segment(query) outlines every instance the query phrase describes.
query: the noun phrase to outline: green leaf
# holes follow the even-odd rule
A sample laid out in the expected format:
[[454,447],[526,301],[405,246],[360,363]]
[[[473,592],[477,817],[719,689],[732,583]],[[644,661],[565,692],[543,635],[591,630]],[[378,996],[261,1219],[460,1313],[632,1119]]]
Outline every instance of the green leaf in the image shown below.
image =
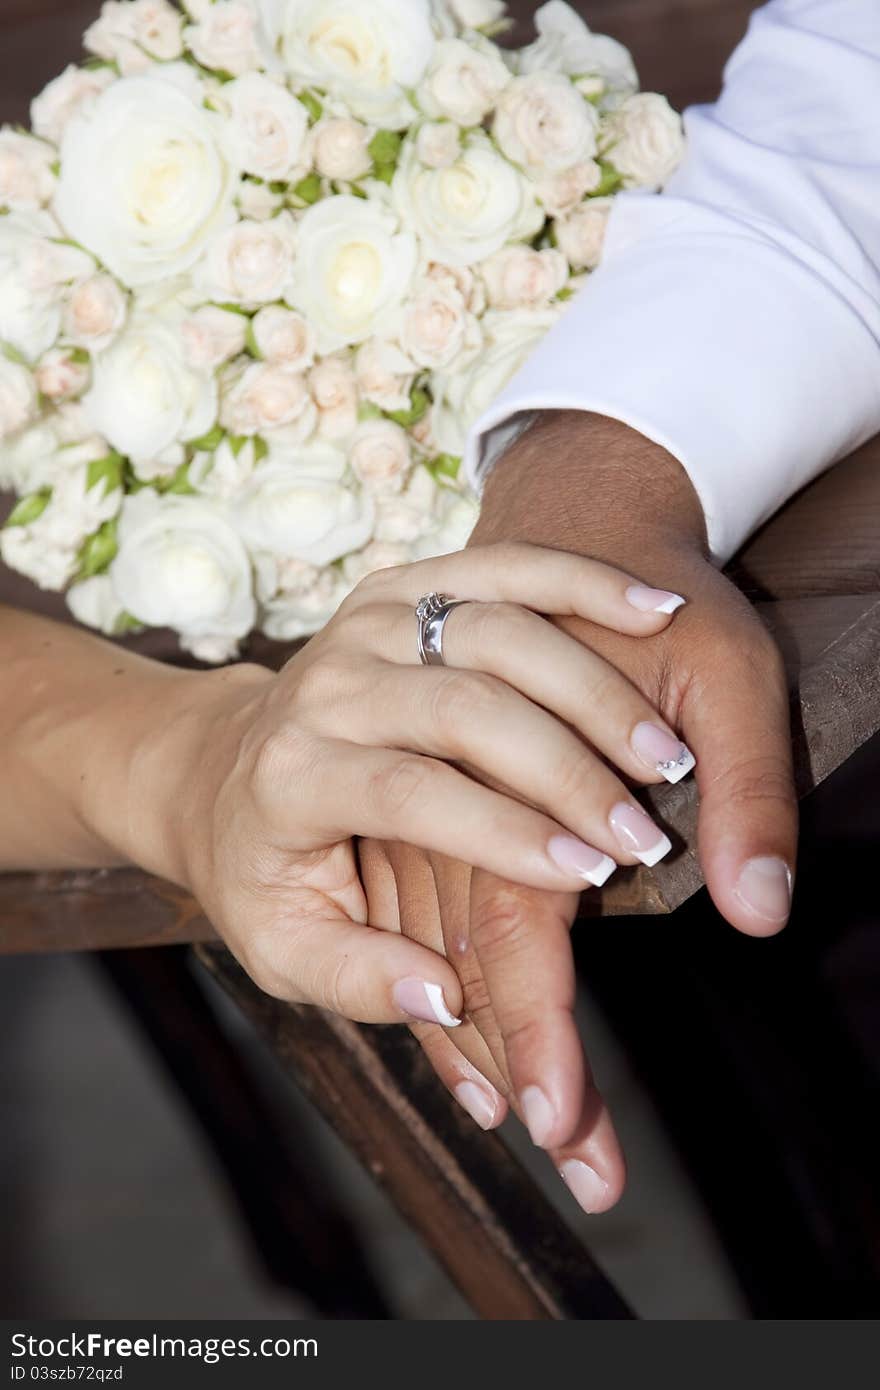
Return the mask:
[[308,112],[310,123],[315,124],[320,120],[323,114],[323,106],[316,96],[311,91],[306,91],[298,94],[298,99]]
[[144,625],[130,614],[126,612],[122,612],[115,621],[113,628],[113,635],[120,636],[136,633],[143,631]]
[[368,152],[371,158],[377,166],[396,165],[398,161],[404,138],[396,131],[379,130],[368,145]]
[[245,349],[255,360],[262,360],[262,354],[259,349],[255,336],[253,326],[253,319],[248,324],[245,335]]
[[591,193],[590,197],[607,196],[620,188],[623,182],[623,177],[618,171],[613,164],[605,160],[600,160],[599,165],[602,177],[599,184]]
[[436,478],[443,477],[448,477],[452,479],[457,479],[462,463],[461,457],[446,454],[442,454],[432,459],[429,465],[429,469]]
[[387,417],[405,429],[411,428],[417,424],[423,419],[431,405],[431,399],[427,392],[416,386],[411,393],[411,405],[409,410],[386,412]]
[[188,441],[190,447],[198,452],[212,452],[217,449],[224,439],[224,431],[221,425],[217,423],[209,432],[194,440]]
[[253,440],[254,448],[254,461],[255,465],[259,464],[269,453],[269,446],[265,440],[259,436],[255,436]]
[[240,436],[228,435],[227,439],[234,458],[237,458],[248,442],[249,436],[244,435]]
[[284,196],[288,193],[289,186],[288,182],[283,180],[277,180],[269,183],[268,186],[272,194],[278,196]]
[[358,408],[358,419],[361,423],[372,420],[380,419],[384,418],[384,413],[379,406],[367,401],[363,401]]
[[28,366],[29,364],[26,357],[17,349],[10,344],[5,342],[0,342],[0,352],[11,362],[17,365]]
[[74,347],[68,354],[70,359],[74,364],[86,366],[90,364],[91,359],[90,354],[85,348],[79,347]]
[[52,489],[47,487],[24,497],[18,502],[9,515],[5,523],[6,527],[26,526],[31,524],[39,518],[47,507],[52,495]]
[[219,308],[225,312],[236,314],[243,317],[248,317],[248,311],[239,304],[228,302],[212,302],[213,307]]
[[104,523],[97,531],[84,542],[79,554],[79,566],[77,574],[78,579],[89,578],[106,571],[118,552],[117,527],[115,519]]
[[317,173],[313,173],[296,184],[292,190],[295,196],[303,202],[309,205],[313,205],[321,199],[323,192],[323,184],[321,178]]
[[123,478],[124,460],[117,452],[111,451],[108,455],[90,462],[87,469],[87,492],[103,482],[105,496],[123,485]]
[[391,164],[374,165],[373,175],[376,179],[390,186],[393,181],[396,171],[396,165]]
[[576,295],[577,291],[569,286],[564,286],[558,293],[556,297],[557,301],[563,303],[572,299]]
[[154,487],[163,495],[171,494],[178,495],[194,495],[195,491],[189,480],[189,463],[184,463],[169,477],[155,480]]

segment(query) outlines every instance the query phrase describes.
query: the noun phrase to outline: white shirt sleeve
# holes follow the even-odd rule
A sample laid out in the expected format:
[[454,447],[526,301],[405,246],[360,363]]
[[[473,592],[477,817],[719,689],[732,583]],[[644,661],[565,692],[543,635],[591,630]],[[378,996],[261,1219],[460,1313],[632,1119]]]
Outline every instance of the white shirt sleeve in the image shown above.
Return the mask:
[[540,347],[471,433],[464,465],[476,489],[526,411],[579,409],[617,418],[669,450],[686,467],[704,507],[713,555],[722,563],[799,488],[880,430],[880,0],[772,0],[753,16],[748,35],[728,63],[719,103],[686,112],[687,154],[662,196],[625,192],[614,201],[602,264]]

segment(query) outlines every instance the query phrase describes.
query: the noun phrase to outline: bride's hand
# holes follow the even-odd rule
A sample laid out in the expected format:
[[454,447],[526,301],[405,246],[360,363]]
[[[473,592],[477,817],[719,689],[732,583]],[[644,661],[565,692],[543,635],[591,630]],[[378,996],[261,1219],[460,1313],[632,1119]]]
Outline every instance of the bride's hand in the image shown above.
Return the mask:
[[[264,990],[286,1000],[315,1003],[361,1021],[390,1022],[414,1018],[454,1025],[463,1003],[458,976],[445,959],[412,939],[370,927],[352,836],[407,842],[533,887],[568,893],[605,880],[617,863],[654,862],[668,844],[600,754],[633,778],[646,779],[645,759],[663,733],[677,745],[666,723],[626,678],[522,604],[551,615],[575,615],[631,635],[655,635],[669,623],[675,596],[643,588],[621,571],[565,553],[519,544],[486,547],[371,575],[357,587],[328,626],[275,677],[251,666],[230,679],[211,677],[213,700],[193,713],[200,726],[192,767],[181,768],[169,836],[178,858],[174,876],[194,893],[236,956]],[[444,633],[445,669],[418,664],[414,606],[430,590],[473,600],[452,612]]]

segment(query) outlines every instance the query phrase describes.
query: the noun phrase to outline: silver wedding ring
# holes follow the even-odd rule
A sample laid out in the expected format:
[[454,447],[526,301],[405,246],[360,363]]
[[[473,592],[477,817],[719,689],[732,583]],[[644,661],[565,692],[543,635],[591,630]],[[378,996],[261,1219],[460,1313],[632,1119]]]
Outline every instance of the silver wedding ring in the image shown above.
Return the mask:
[[432,593],[420,599],[415,611],[418,624],[417,636],[419,657],[422,664],[429,666],[440,666],[445,665],[443,654],[443,632],[446,621],[451,611],[468,600],[455,600],[436,593]]

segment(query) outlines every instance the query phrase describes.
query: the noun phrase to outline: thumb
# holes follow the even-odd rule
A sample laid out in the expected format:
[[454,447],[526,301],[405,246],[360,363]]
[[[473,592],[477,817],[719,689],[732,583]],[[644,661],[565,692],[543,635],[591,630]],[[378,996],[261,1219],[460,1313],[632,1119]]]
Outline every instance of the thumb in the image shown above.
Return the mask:
[[358,1022],[387,1023],[422,1021],[453,1028],[460,1023],[463,1003],[460,984],[454,970],[442,956],[398,933],[360,925],[340,916],[285,922],[251,941],[244,966],[255,982],[266,993],[289,1002],[313,1004]]
[[697,781],[700,793],[699,836],[700,856],[710,893],[721,914],[743,933],[758,937],[777,933],[788,921],[797,848],[798,810],[792,765],[788,691],[784,668],[777,648],[756,623],[754,636],[722,650],[712,647],[713,670],[691,680],[682,707],[682,732],[697,758]]

